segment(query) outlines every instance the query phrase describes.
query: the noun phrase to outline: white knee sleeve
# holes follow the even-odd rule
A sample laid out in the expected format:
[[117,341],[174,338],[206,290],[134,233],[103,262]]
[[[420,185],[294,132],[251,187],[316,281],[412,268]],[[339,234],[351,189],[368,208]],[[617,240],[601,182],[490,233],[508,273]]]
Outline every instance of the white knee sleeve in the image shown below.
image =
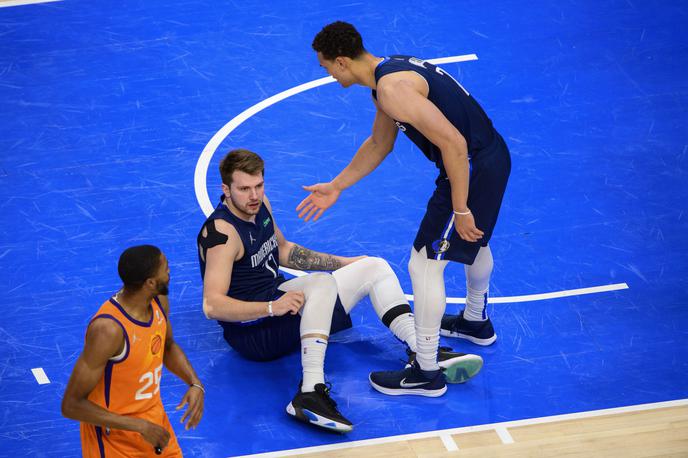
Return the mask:
[[305,298],[305,304],[301,311],[302,319],[301,317],[300,331],[302,336],[308,334],[323,334],[329,336],[333,311],[337,296],[337,285],[336,281],[332,275],[325,273],[315,273],[304,276],[295,278],[280,285],[279,289],[283,291],[303,291]]
[[419,252],[412,248],[411,257],[409,263],[409,271],[413,286],[416,339],[416,358],[422,370],[430,371],[439,369],[437,362],[437,355],[439,343],[439,333],[441,321],[446,305],[445,287],[443,273],[448,261],[442,261],[427,258],[425,246]]
[[402,304],[409,304],[402,290],[397,277],[389,265],[384,259],[376,257],[367,257],[333,272],[333,276],[336,280],[340,299],[347,313],[363,298],[368,294],[378,316],[382,318],[387,311],[395,306]]
[[446,296],[443,272],[449,261],[428,259],[426,254],[426,250],[424,246],[419,253],[413,247],[408,267],[411,278],[414,296],[414,312],[416,319],[416,325],[425,328],[439,328],[446,305]]

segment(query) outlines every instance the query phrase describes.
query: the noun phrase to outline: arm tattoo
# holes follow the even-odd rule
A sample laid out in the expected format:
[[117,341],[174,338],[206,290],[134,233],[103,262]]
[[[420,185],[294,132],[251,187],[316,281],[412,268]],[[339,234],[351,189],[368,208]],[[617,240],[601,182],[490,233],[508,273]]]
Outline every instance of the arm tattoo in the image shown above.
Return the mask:
[[341,262],[332,255],[316,252],[296,244],[295,243],[288,256],[288,266],[304,270],[333,271],[338,269],[342,266]]

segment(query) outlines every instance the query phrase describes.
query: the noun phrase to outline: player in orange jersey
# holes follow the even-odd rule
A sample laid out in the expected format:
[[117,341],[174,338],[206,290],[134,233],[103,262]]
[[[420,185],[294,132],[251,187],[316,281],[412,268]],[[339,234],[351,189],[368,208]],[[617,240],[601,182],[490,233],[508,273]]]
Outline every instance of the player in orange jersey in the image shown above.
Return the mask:
[[62,411],[64,416],[81,422],[81,443],[84,457],[127,458],[160,455],[168,457],[181,457],[182,453],[161,401],[160,386],[163,365],[190,386],[176,409],[189,405],[180,421],[186,421],[186,429],[196,427],[201,419],[204,405],[204,388],[184,353],[174,340],[170,323],[168,319],[169,305],[168,299],[169,271],[167,259],[158,248],[150,245],[128,247],[119,258],[118,271],[123,283],[122,289],[102,305],[88,326],[83,350],[75,365],[63,398]]

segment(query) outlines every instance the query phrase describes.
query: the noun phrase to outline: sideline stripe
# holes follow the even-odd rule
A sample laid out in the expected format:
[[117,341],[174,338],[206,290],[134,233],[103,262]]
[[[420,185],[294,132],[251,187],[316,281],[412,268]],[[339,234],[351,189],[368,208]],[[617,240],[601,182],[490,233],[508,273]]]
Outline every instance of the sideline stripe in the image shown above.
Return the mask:
[[[493,297],[489,297],[489,303],[508,303],[529,302],[549,299],[598,293],[629,289],[629,286],[625,283],[614,284],[560,291],[527,295],[515,296]],[[447,297],[446,303],[465,304],[465,298],[451,298]],[[413,301],[414,295],[405,295],[408,300]]]
[[46,374],[43,368],[32,368],[31,370],[39,385],[47,384],[51,383]]
[[4,0],[0,0],[0,8],[5,7],[20,6],[24,5],[33,4],[53,2],[62,1],[60,0],[10,0],[6,1]]
[[580,419],[591,418],[608,415],[645,411],[671,407],[688,406],[688,399],[679,399],[670,401],[637,405],[583,412],[498,423],[479,425],[428,432],[394,436],[326,445],[240,456],[234,458],[261,458],[291,456],[299,454],[322,452],[403,441],[439,437],[443,435],[452,435],[471,432],[502,429]]

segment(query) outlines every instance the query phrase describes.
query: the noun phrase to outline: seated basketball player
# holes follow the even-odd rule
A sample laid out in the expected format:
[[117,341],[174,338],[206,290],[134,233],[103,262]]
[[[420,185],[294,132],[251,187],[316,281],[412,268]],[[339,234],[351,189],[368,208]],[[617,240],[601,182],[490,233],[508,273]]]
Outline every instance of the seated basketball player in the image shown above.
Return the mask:
[[[301,348],[303,378],[298,391],[286,411],[297,419],[322,427],[342,432],[350,431],[353,424],[338,411],[325,383],[323,367],[329,335],[352,326],[348,313],[365,296],[369,296],[377,314],[398,339],[406,343],[411,353],[416,349],[414,317],[396,276],[388,264],[383,259],[363,256],[350,258],[315,252],[287,240],[276,225],[270,203],[264,193],[264,162],[257,154],[243,149],[229,151],[220,164],[223,194],[219,204],[203,225],[197,239],[201,272],[204,284],[203,297],[203,310],[207,318],[218,320],[224,331],[224,337],[231,347],[248,359],[262,361],[278,358]],[[438,358],[449,382],[464,382],[480,370],[483,361],[479,356],[455,353],[443,348]],[[286,281],[279,271],[279,265],[297,269],[329,271],[333,274],[313,273]],[[438,389],[427,389],[424,396],[439,396],[447,390],[444,384]],[[414,386],[413,394],[423,391]]]
[[81,422],[82,455],[86,458],[106,457],[124,458],[154,455],[153,451],[166,457],[181,457],[182,453],[161,401],[160,386],[163,364],[189,386],[177,409],[188,403],[188,408],[182,418],[188,428],[195,428],[202,418],[204,402],[204,388],[181,348],[175,343],[169,321],[169,305],[168,298],[169,272],[167,260],[158,248],[150,245],[129,247],[120,255],[118,271],[124,285],[122,289],[103,304],[88,325],[83,351],[75,364],[62,400],[62,412],[64,416]]

